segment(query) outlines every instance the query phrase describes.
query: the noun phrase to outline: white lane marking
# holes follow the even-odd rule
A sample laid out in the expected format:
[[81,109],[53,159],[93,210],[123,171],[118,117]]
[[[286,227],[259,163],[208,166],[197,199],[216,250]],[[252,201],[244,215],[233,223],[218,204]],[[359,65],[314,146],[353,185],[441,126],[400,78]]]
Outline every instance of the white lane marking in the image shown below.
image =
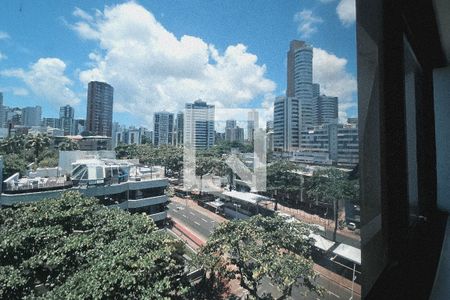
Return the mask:
[[186,218],[188,217],[184,214],[181,215]]
[[194,221],[194,222],[196,225],[201,226],[198,222]]
[[336,297],[336,298],[340,298],[341,297],[336,294],[330,291],[327,291],[328,293]]
[[192,215],[195,216],[195,214],[191,212],[188,212]]
[[209,222],[203,218],[201,218],[201,220],[207,223]]
[[269,281],[268,284],[273,287],[275,286]]

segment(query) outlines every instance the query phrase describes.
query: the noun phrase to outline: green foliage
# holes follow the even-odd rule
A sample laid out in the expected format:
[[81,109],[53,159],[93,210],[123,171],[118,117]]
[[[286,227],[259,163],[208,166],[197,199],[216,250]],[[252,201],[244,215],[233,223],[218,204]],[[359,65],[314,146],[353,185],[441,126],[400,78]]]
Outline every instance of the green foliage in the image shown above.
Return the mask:
[[5,180],[7,178],[18,172],[22,175],[25,175],[27,170],[27,166],[28,164],[22,156],[17,154],[11,153],[13,154],[7,154],[3,155],[3,162],[4,166],[3,171],[3,176]]
[[197,258],[209,272],[213,276],[222,276],[229,279],[238,279],[242,287],[250,292],[253,297],[259,299],[258,288],[263,278],[267,278],[286,296],[291,294],[293,285],[302,285],[313,291],[320,293],[320,289],[314,283],[316,276],[313,270],[313,262],[310,256],[311,242],[308,237],[311,228],[303,223],[287,223],[282,217],[263,217],[259,215],[246,220],[234,221],[223,223],[213,232],[206,245],[202,247]]
[[137,214],[133,215],[118,209],[109,209],[101,206],[95,198],[86,198],[75,192],[69,192],[58,198],[0,210],[0,299],[32,298],[49,299],[121,299],[125,298],[140,299],[172,299],[183,298],[189,287],[184,277],[183,245],[157,230],[152,220],[146,216]]
[[358,180],[349,180],[347,173],[336,168],[329,168],[325,169],[321,169],[314,172],[312,177],[307,181],[305,183],[305,190],[308,197],[324,203],[327,205],[333,206],[335,224],[333,238],[336,241],[336,233],[338,226],[338,222],[339,204],[345,201],[350,201],[356,204],[359,200],[359,187]]
[[77,143],[72,140],[68,138],[66,138],[61,142],[59,143],[58,148],[60,150],[65,151],[69,151],[78,150],[79,148],[79,147],[78,143]]

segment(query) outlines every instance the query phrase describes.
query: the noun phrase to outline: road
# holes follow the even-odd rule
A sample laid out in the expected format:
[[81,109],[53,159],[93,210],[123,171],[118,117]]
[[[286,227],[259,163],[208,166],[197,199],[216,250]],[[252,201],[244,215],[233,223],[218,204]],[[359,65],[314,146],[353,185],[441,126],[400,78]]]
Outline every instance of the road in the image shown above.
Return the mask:
[[190,207],[183,204],[171,202],[168,206],[169,209],[168,214],[174,218],[180,221],[194,231],[199,234],[205,239],[210,236],[214,229],[218,224],[216,221],[208,217],[194,209]]
[[[172,202],[168,205],[169,211],[169,215],[180,221],[196,233],[206,239],[213,231],[214,229],[219,223],[202,213],[198,211],[193,207],[187,206],[184,204]],[[349,299],[351,295],[351,291],[320,275],[317,280],[318,284],[327,290],[321,299]],[[292,293],[292,299],[316,299],[319,297],[315,294],[310,292],[308,293],[306,288],[294,287]],[[264,279],[259,289],[261,293],[266,292],[278,296],[280,295],[275,286],[268,279]],[[355,295],[354,299],[360,299]]]

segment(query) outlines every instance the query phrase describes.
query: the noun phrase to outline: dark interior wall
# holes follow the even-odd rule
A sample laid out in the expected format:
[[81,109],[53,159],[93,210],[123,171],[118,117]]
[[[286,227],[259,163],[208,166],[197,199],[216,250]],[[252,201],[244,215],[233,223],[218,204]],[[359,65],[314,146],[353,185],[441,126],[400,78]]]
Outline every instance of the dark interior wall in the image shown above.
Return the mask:
[[399,286],[407,281],[396,277],[398,271],[412,262],[407,260],[414,257],[415,246],[422,230],[421,218],[411,219],[408,202],[408,175],[406,129],[404,54],[404,38],[408,41],[423,72],[423,77],[420,101],[417,101],[415,109],[418,196],[419,206],[418,214],[432,220],[435,216],[436,192],[436,157],[434,134],[434,126],[432,69],[444,63],[444,58],[441,48],[435,18],[431,1],[417,0],[402,1],[382,0],[357,1],[358,92],[360,140],[361,196],[363,296],[373,295],[372,289],[384,290],[395,287],[382,281],[393,281]]

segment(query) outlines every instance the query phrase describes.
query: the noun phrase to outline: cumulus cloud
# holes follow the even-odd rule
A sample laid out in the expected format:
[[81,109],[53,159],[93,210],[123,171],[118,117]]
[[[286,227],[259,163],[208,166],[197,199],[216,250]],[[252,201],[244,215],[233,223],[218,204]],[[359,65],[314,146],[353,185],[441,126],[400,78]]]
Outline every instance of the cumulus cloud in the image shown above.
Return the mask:
[[319,48],[313,48],[313,78],[314,82],[320,83],[321,93],[330,96],[337,96],[339,99],[339,115],[340,121],[345,121],[347,116],[346,112],[348,109],[356,106],[356,102],[354,98],[357,90],[357,82],[354,76],[346,70],[347,63],[347,59],[338,57],[335,55]]
[[149,125],[154,112],[164,110],[175,112],[184,108],[184,104],[201,98],[220,107],[238,107],[275,90],[275,83],[266,78],[266,66],[258,64],[257,56],[247,51],[247,47],[242,44],[228,46],[222,53],[214,46],[195,36],[184,35],[178,38],[162,26],[155,18],[153,14],[138,4],[131,2],[107,8],[102,12],[97,11],[93,16],[77,9],[74,13],[80,20],[72,26],[81,38],[98,42],[98,48],[89,55],[91,68],[79,72],[79,79],[86,84],[92,80],[108,81],[115,89],[115,111],[129,112],[140,118],[145,118]]
[[[73,105],[78,103],[80,101],[70,88],[72,81],[64,74],[66,67],[65,63],[61,60],[57,58],[40,58],[37,62],[31,65],[28,70],[20,69],[22,68],[4,70],[0,72],[0,75],[7,77],[13,77],[21,79],[32,92],[53,104],[62,105],[69,104]],[[16,91],[20,94],[29,93],[24,89]]]
[[3,31],[0,31],[0,40],[9,39],[10,37],[8,33]]
[[299,33],[300,33],[302,38],[307,38],[309,37],[316,32],[317,32],[317,25],[323,22],[323,20],[319,17],[314,15],[312,11],[310,10],[305,9],[296,13],[294,16],[294,21],[298,23],[298,27],[297,29]]
[[336,11],[341,22],[344,26],[349,26],[353,24],[355,22],[356,18],[356,13],[355,0],[340,0],[339,4],[337,6]]

